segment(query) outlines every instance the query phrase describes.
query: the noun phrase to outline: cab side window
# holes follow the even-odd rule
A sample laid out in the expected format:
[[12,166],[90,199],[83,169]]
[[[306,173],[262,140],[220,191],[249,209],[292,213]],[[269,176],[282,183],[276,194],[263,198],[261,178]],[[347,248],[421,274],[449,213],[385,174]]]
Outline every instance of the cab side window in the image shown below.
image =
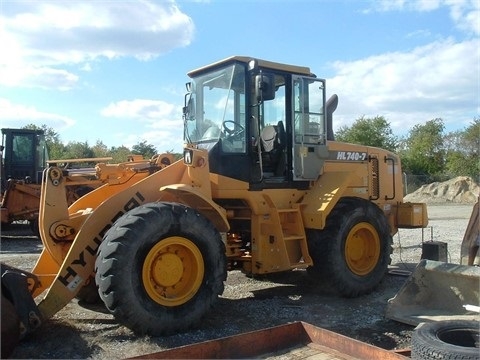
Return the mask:
[[301,77],[296,77],[293,84],[294,94],[294,121],[295,143],[301,144],[305,143],[310,144],[324,144],[326,140],[326,129],[325,116],[323,106],[325,94],[324,91],[324,84],[322,80],[305,79]]

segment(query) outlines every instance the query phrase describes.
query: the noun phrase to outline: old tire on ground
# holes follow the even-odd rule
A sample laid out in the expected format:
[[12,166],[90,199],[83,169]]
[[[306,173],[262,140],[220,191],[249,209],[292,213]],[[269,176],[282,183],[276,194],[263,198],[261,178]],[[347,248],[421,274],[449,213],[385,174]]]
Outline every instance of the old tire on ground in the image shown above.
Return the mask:
[[387,271],[392,251],[392,238],[386,217],[376,205],[366,200],[351,197],[347,197],[339,200],[326,220],[326,225],[323,230],[307,229],[307,239],[310,254],[315,264],[308,268],[308,273],[315,278],[320,278],[335,289],[341,295],[347,297],[354,297],[369,293],[381,282]]
[[12,353],[15,348],[18,344],[20,339],[20,320],[15,308],[11,301],[7,299],[4,295],[2,289],[1,300],[1,358],[4,359],[9,357]]
[[411,358],[416,360],[437,359],[442,359],[449,360],[454,359],[471,360],[480,358],[480,322],[472,320],[445,320],[428,323],[424,323],[417,327],[412,335],[411,350]]
[[143,205],[130,211],[120,218],[106,234],[100,246],[96,262],[96,282],[99,287],[100,297],[117,321],[137,333],[155,336],[170,334],[187,329],[196,324],[223,292],[227,273],[225,247],[220,235],[210,221],[193,209],[182,204],[157,202]]

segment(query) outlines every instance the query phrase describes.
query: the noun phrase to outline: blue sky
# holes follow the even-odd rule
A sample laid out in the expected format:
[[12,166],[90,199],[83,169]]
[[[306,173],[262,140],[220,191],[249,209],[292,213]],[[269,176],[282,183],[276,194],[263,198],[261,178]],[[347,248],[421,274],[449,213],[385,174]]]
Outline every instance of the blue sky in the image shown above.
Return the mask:
[[480,0],[450,0],[320,1],[207,0],[201,1],[166,0],[122,1],[12,1],[0,0],[0,127],[20,127],[30,123],[52,127],[64,143],[72,141],[87,142],[92,146],[99,140],[109,147],[123,145],[130,147],[142,141],[154,145],[158,151],[181,151],[183,145],[181,111],[188,71],[233,55],[243,55],[308,67],[319,77],[327,79],[327,97],[335,93],[339,95],[339,104],[334,116],[334,128],[351,124],[360,117],[384,116],[390,123],[395,135],[404,136],[414,125],[442,117],[448,131],[466,128],[480,113],[479,95],[480,71]]

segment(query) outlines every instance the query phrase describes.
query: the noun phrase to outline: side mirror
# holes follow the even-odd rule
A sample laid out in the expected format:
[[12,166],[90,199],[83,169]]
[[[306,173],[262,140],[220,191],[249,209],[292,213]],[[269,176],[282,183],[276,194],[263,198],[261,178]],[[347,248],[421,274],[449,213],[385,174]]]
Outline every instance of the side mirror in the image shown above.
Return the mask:
[[[193,97],[192,98],[191,93],[186,95],[185,100],[185,105],[183,108],[183,114],[185,119],[188,120],[194,120],[195,118],[196,111],[194,98]],[[188,101],[187,99],[188,96]]]
[[265,73],[261,74],[255,76],[255,94],[257,101],[261,101],[272,100],[275,98],[275,78],[274,74]]

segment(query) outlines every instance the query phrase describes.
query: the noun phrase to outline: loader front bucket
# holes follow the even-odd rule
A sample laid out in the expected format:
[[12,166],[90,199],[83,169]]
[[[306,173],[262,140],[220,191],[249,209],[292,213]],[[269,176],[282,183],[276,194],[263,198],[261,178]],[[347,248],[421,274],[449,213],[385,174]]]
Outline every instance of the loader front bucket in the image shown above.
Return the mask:
[[480,267],[454,264],[424,259],[419,262],[416,268],[396,295],[388,301],[386,313],[387,318],[415,326],[420,323],[443,320],[473,319],[480,320],[480,315],[478,311],[480,304]]
[[15,309],[12,303],[4,296],[2,291],[1,298],[1,358],[4,359],[8,358],[13,351],[17,345],[20,339],[20,321]]
[[1,274],[1,358],[5,358],[9,356],[20,339],[40,326],[42,322],[42,317],[32,296],[33,291],[38,285],[38,280],[36,276],[28,272],[3,264],[0,264]]

